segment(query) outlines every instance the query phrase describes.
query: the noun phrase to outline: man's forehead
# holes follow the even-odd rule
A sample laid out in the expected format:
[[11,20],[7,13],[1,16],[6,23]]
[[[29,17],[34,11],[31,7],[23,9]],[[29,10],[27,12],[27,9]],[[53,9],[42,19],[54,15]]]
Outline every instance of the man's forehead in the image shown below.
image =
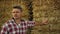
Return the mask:
[[11,10],[13,11],[22,11],[19,9],[14,8],[14,9]]
[[12,9],[12,11],[16,11],[23,12],[19,9],[16,8]]

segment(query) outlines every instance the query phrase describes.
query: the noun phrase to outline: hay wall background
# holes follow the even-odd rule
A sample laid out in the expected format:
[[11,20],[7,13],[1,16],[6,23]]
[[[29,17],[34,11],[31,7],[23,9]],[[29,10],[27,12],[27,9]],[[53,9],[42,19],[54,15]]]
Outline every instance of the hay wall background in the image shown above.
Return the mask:
[[29,16],[28,10],[29,12],[27,5],[28,5],[30,1],[32,1],[33,11],[33,20],[37,22],[37,23],[41,23],[42,20],[47,18],[48,20],[48,22],[49,24],[41,26],[37,25],[39,26],[34,26],[33,30],[32,30],[31,34],[60,34],[60,0],[0,0],[0,28],[2,24],[10,18],[11,18],[11,14],[10,16],[12,8],[13,5],[17,5],[17,4],[22,6],[23,10],[23,18],[26,20],[28,20],[28,14]]

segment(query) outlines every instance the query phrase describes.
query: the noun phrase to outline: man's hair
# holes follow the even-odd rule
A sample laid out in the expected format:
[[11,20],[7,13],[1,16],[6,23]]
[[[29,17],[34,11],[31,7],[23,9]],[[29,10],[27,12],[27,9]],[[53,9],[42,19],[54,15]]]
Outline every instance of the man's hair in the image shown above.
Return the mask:
[[13,8],[20,9],[22,13],[22,7],[20,6],[13,6]]

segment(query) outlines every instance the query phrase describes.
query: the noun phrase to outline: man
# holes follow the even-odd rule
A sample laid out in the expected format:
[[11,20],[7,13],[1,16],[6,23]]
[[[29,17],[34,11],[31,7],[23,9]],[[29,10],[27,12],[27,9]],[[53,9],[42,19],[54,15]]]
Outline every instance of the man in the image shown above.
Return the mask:
[[12,16],[13,18],[7,21],[2,27],[1,34],[26,34],[28,27],[33,27],[35,24],[35,22],[31,21],[25,21],[21,19],[22,17],[22,8],[19,6],[14,6],[12,12]]

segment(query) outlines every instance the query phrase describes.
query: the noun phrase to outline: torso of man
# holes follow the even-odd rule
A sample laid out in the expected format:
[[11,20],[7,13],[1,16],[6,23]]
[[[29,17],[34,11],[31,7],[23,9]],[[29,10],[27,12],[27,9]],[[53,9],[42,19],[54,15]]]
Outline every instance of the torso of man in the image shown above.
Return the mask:
[[27,32],[28,27],[33,27],[34,25],[34,21],[22,21],[18,24],[17,25],[13,19],[12,19],[10,20],[6,23],[3,25],[1,32],[1,34],[26,34]]

